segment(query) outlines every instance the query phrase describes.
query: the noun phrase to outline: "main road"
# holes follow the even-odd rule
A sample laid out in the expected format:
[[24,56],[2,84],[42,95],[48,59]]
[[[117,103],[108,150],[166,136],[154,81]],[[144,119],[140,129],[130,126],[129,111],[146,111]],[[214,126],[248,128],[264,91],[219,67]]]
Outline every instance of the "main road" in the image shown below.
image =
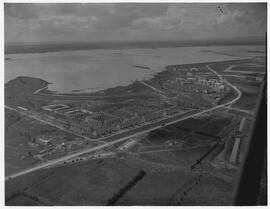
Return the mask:
[[154,122],[130,131],[113,135],[114,136],[103,137],[102,140],[107,142],[101,145],[94,147],[86,148],[79,151],[75,153],[42,163],[31,168],[26,169],[10,175],[6,176],[4,180],[8,180],[20,176],[33,172],[40,169],[48,167],[53,165],[62,163],[75,157],[102,149],[109,147],[113,145],[124,141],[128,139],[160,128],[169,125],[182,121],[186,120],[190,118],[214,111],[224,107],[229,106],[234,103],[240,98],[242,94],[240,90],[235,86],[227,81],[220,75],[209,66],[211,65],[207,65],[207,68],[214,73],[223,81],[237,92],[237,97],[230,101],[224,104],[218,105],[202,111],[198,112],[185,116],[182,114],[175,115],[171,117],[167,118],[163,120]]

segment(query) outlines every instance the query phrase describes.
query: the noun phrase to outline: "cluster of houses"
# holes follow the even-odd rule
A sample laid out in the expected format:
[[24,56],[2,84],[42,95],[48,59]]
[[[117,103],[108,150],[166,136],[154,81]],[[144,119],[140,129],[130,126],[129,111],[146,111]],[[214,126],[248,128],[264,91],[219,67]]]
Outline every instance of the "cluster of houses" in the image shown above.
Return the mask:
[[209,72],[197,72],[198,70],[197,68],[193,69],[192,67],[192,71],[182,71],[183,70],[182,68],[180,73],[182,75],[179,77],[177,77],[173,80],[169,80],[164,82],[163,85],[165,88],[174,90],[179,91],[179,90],[187,92],[194,92],[207,93],[216,92],[220,93],[225,92],[228,90],[219,80],[216,76]]
[[[122,129],[130,128],[141,124],[143,123],[152,121],[166,116],[167,115],[171,115],[178,112],[180,110],[178,106],[174,106],[167,109],[157,111],[148,113],[144,115],[139,115],[137,114],[131,117],[130,117],[123,119],[115,117],[108,117],[105,113],[101,113],[100,112],[99,117],[86,117],[84,121],[76,121],[74,120],[70,122],[70,126],[69,128],[71,131],[85,135],[89,135],[93,137],[98,137],[102,136],[118,131]],[[106,119],[103,118],[107,117]]]
[[220,79],[215,78],[212,78],[208,79],[207,76],[195,76],[195,83],[200,84],[207,86],[211,88],[217,92],[222,93],[228,90],[227,89],[219,80]]
[[177,95],[177,105],[178,105],[189,108],[193,108],[197,106],[197,105],[193,100],[186,98],[181,95]]
[[48,111],[53,112],[59,114],[40,114],[39,116],[40,118],[56,125],[61,128],[67,129],[75,133],[76,133],[93,137],[98,137],[102,136],[124,129],[129,128],[148,122],[176,113],[180,111],[180,107],[176,104],[167,108],[166,107],[161,110],[156,106],[160,107],[161,101],[150,100],[141,105],[137,104],[135,105],[125,106],[115,111],[113,115],[109,114],[106,110],[106,113],[101,111],[97,112],[93,112],[88,109],[92,107],[97,105],[95,104],[88,104],[88,107],[74,107],[72,108],[62,104],[58,105],[50,105],[42,107],[42,109]]

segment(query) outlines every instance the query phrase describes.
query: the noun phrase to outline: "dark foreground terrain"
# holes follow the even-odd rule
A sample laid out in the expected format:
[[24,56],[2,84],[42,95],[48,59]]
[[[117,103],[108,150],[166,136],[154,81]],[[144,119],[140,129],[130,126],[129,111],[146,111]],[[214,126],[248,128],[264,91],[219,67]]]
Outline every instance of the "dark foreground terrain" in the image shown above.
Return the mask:
[[[6,205],[106,205],[111,198],[123,188],[138,174],[141,169],[137,166],[130,166],[127,160],[105,159],[107,160],[100,160],[73,165],[69,167],[60,167],[36,172],[19,178],[6,184]],[[175,195],[182,193],[188,189],[187,187],[196,177],[200,175],[195,173],[191,175],[180,171],[168,172],[156,172],[145,170],[146,175],[129,191],[126,192],[114,205],[169,205],[176,199]],[[230,204],[232,184],[218,178],[205,174],[199,178],[198,184],[194,186],[186,196],[181,204],[206,205],[226,205]]]

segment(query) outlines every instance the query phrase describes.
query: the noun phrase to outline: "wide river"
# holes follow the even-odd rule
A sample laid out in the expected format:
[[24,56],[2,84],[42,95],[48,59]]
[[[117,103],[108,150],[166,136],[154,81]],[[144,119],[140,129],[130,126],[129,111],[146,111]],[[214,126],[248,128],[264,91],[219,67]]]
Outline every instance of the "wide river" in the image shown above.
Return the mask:
[[[59,52],[28,54],[14,54],[5,56],[12,59],[5,60],[5,83],[19,76],[28,76],[40,78],[52,83],[48,89],[62,93],[68,93],[74,90],[81,90],[81,92],[88,92],[113,87],[120,85],[125,85],[129,84],[137,79],[149,78],[158,72],[164,70],[166,65],[196,63],[202,62],[221,61],[246,58],[265,54],[250,52],[251,51],[264,51],[264,46],[213,46],[209,47],[192,47],[170,48],[144,49],[103,50],[63,51]],[[140,68],[135,66],[143,66],[150,69]]]

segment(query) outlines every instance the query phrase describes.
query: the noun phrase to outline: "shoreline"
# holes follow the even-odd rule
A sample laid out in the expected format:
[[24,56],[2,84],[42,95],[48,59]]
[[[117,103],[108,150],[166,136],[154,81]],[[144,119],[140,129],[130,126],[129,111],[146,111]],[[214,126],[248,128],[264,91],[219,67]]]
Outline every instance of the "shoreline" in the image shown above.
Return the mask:
[[[101,90],[94,91],[90,92],[72,92],[73,90],[77,90],[79,89],[74,89],[69,92],[58,92],[54,90],[50,90],[50,85],[51,85],[55,84],[51,82],[46,80],[39,77],[33,77],[31,78],[41,79],[47,82],[48,83],[45,89],[51,93],[42,93],[42,91],[38,92],[39,93],[35,95],[37,95],[41,93],[43,95],[54,95],[73,96],[102,96],[103,92],[102,94],[101,92],[108,90],[119,88],[124,88],[129,86],[135,83],[137,81],[135,80],[129,84],[123,85],[118,85],[113,87],[105,88],[101,88]],[[242,58],[238,59],[224,60],[211,62],[206,62],[190,63],[167,65],[162,67],[163,70],[156,72],[149,76],[144,78],[138,79],[139,80],[146,80],[144,79],[150,80],[154,78],[157,74],[163,72],[167,70],[167,67],[171,66],[175,66],[179,65],[183,66],[198,65],[205,65],[215,63],[225,63],[229,62],[246,61],[254,59],[254,57],[252,58]],[[4,83],[4,85],[8,84],[11,81],[19,77],[25,77],[23,76],[18,76],[13,79],[11,79],[8,81]],[[87,89],[93,89],[96,87],[90,87],[88,88],[84,88]],[[28,77],[32,77],[30,76],[25,76]],[[41,89],[36,89],[39,90]]]
[[[105,89],[89,92],[77,92],[63,93],[55,91],[50,90],[49,87],[49,85],[53,84],[48,82],[47,88],[42,87],[50,92],[51,93],[42,93],[42,90],[38,92],[38,94],[37,95],[41,93],[41,95],[47,95],[66,96],[98,96],[102,97],[103,96],[108,96],[105,94],[101,95],[103,94],[101,92],[113,89],[120,88],[124,88],[133,85],[136,81],[136,80],[131,83],[123,86],[121,85],[109,88],[103,88]],[[254,59],[255,58],[244,58],[242,59],[235,59],[223,61],[207,62],[194,63],[184,64],[178,64],[178,65],[187,67],[191,65],[202,65],[213,64],[230,62],[241,61],[246,61]],[[168,66],[164,66],[162,71],[154,73],[151,77],[146,80],[150,80],[154,78],[158,73],[167,71],[168,70],[167,67],[172,66],[178,66],[176,65],[166,65]],[[144,78],[140,80],[144,80],[146,78]],[[89,87],[88,89],[90,89]],[[92,87],[91,89],[93,89]]]

